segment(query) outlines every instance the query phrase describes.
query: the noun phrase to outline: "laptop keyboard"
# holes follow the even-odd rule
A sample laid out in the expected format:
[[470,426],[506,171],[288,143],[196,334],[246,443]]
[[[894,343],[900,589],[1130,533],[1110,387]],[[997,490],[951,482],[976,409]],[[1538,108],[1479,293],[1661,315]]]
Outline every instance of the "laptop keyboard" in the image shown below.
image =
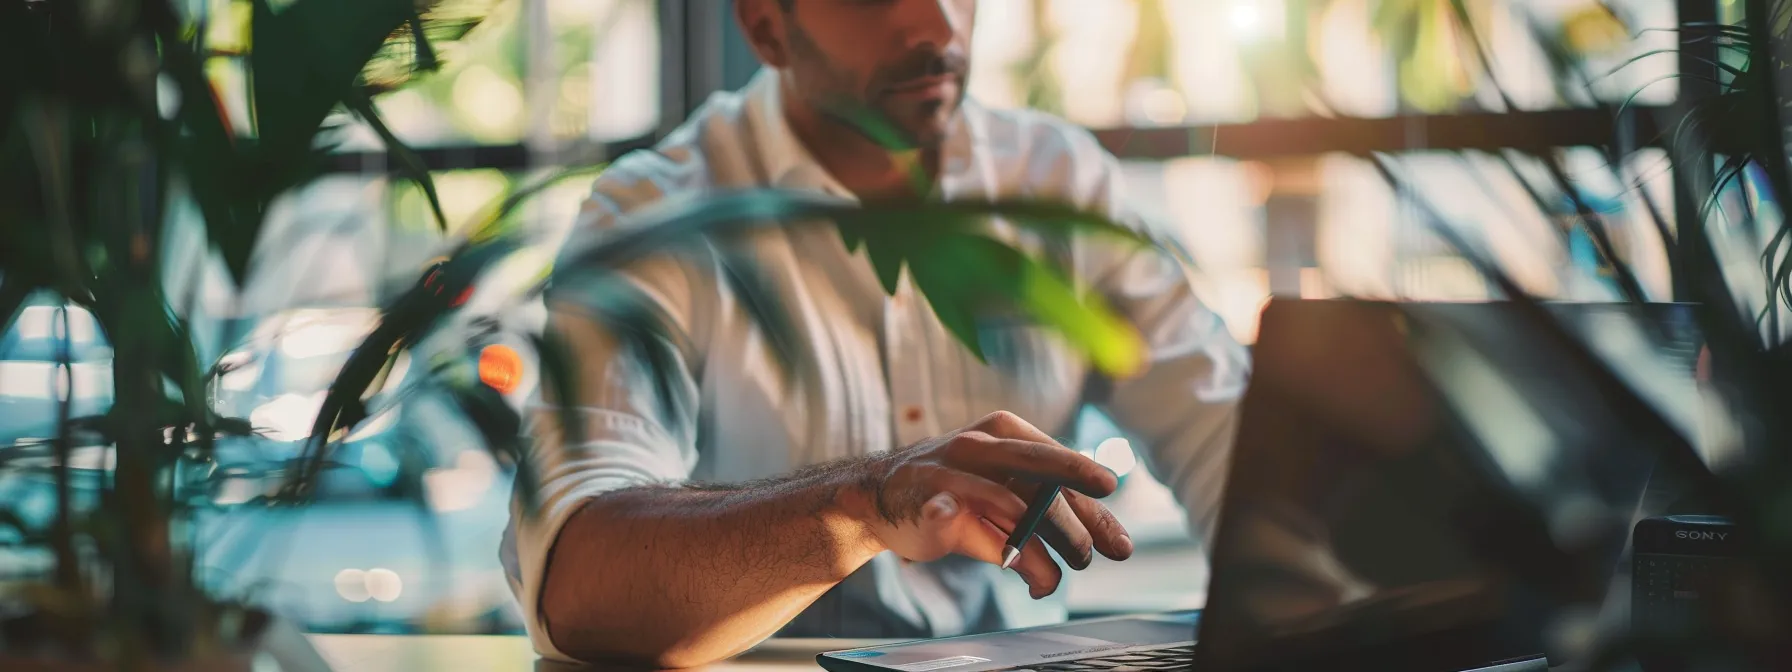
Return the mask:
[[1135,670],[1147,670],[1156,672],[1191,669],[1194,649],[1191,645],[1179,647],[1142,651],[1134,651],[1103,657],[1059,662],[1030,666],[1026,668],[1038,672],[1131,672]]

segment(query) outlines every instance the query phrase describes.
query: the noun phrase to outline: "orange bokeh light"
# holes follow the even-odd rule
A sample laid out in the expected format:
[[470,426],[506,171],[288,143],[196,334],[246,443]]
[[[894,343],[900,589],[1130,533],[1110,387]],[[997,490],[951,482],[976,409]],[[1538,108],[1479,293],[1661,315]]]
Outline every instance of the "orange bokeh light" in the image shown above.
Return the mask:
[[510,394],[519,387],[523,378],[523,362],[521,356],[511,347],[498,344],[484,346],[479,355],[478,371],[481,382],[503,394]]

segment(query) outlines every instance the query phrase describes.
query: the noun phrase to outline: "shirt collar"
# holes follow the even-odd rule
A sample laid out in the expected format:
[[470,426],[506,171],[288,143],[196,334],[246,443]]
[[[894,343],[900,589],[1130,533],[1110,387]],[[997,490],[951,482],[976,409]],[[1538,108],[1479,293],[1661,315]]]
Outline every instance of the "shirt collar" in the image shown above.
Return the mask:
[[[794,134],[783,112],[778,72],[771,68],[762,68],[746,87],[746,94],[751,130],[768,185],[783,188],[814,190],[853,200],[858,198],[828,173]],[[936,192],[944,200],[960,194],[962,184],[975,168],[975,159],[981,152],[984,125],[981,118],[984,110],[967,97],[962,107],[958,126],[948,137],[944,150]]]

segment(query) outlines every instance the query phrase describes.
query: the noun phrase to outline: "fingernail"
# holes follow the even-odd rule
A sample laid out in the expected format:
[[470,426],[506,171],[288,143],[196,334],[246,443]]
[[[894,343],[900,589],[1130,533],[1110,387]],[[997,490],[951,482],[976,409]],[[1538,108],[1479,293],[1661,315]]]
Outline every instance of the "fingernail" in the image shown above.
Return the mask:
[[1020,552],[1013,547],[1005,547],[1004,550],[1002,560],[999,566],[1004,569],[1012,567]]
[[1119,538],[1117,545],[1123,554],[1130,555],[1134,550],[1134,546],[1130,536],[1122,534]]
[[958,512],[958,505],[954,496],[949,493],[941,493],[931,498],[924,508],[924,516],[929,519],[938,520],[953,517]]

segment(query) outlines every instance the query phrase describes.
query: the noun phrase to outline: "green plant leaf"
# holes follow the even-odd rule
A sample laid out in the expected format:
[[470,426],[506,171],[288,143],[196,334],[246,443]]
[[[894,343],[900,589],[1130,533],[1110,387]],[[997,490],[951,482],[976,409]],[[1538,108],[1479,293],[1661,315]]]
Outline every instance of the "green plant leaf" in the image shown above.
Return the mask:
[[310,157],[296,156],[283,163],[255,165],[250,156],[256,144],[252,140],[237,138],[221,96],[207,76],[200,37],[186,30],[192,25],[168,2],[141,3],[157,36],[161,67],[175,87],[180,104],[174,124],[165,125],[152,135],[159,149],[176,162],[204,219],[208,239],[219,252],[234,280],[242,282],[260,228],[262,211],[273,195],[269,186],[314,167]]
[[790,314],[779,293],[765,276],[754,259],[745,255],[731,252],[725,247],[718,255],[724,281],[751,321],[764,331],[776,362],[786,371],[800,369],[807,360],[799,356],[803,349],[803,339],[789,319]]
[[215,443],[214,413],[208,403],[204,375],[200,367],[187,321],[168,314],[165,328],[162,367],[162,373],[175,384],[181,395],[181,417],[169,426],[183,429],[189,425],[193,425],[201,456],[211,456]]
[[644,364],[642,373],[652,387],[658,413],[667,418],[689,417],[693,410],[686,406],[672,373],[683,369],[678,345],[685,335],[675,332],[668,318],[640,288],[625,276],[602,269],[593,269],[587,273],[571,276],[578,279],[556,286],[552,303],[569,304],[587,313],[615,342],[617,350],[630,359]]
[[[1425,224],[1506,297],[1523,323],[1542,335],[1551,349],[1566,354],[1568,360],[1579,364],[1574,371],[1562,373],[1591,381],[1605,393],[1606,403],[1623,409],[1624,417],[1631,418],[1639,427],[1646,426],[1649,432],[1664,439],[1665,457],[1680,465],[1703,465],[1689,440],[1649,402],[1640,397],[1598,354],[1571,332],[1543,306],[1541,301],[1527,292],[1479,248],[1462,237],[1424,197],[1415,195],[1412,200]],[[1392,188],[1399,189],[1402,183],[1389,166],[1387,158],[1377,154],[1372,162],[1381,176]],[[1715,477],[1701,467],[1697,472],[1689,472],[1704,490],[1717,486]]]
[[500,239],[464,247],[426,274],[420,282],[385,308],[376,327],[351,354],[326,392],[310,437],[299,460],[300,466],[282,487],[282,498],[295,499],[306,497],[329,455],[331,442],[337,432],[350,429],[367,417],[364,400],[372,386],[389,367],[398,353],[419,341],[443,319],[458,309],[459,299],[487,269],[518,249],[517,241]]
[[1561,191],[1573,205],[1583,228],[1587,231],[1602,259],[1613,272],[1619,289],[1628,301],[1641,304],[1647,302],[1647,296],[1633,272],[1618,254],[1601,216],[1588,205],[1579,188],[1569,177],[1557,157],[1553,155],[1540,156],[1548,173]]
[[405,25],[409,30],[415,50],[415,57],[414,61],[418,70],[432,72],[439,70],[441,64],[429,37],[423,27],[421,18],[414,14]]
[[[919,237],[914,230],[905,230],[898,218],[880,216],[875,209],[864,212],[855,217],[840,224],[840,230],[858,230],[857,238],[864,241],[865,253],[885,294],[894,295],[898,289],[906,259],[913,254],[913,247]],[[961,226],[968,228],[969,224],[960,222]]]
[[16,318],[24,302],[34,290],[23,278],[10,277],[4,274],[0,274],[0,332],[9,329]]
[[337,105],[350,97],[359,74],[388,38],[415,14],[414,0],[296,0],[277,11],[268,0],[251,0],[253,9],[251,68],[256,86],[252,94],[263,150],[277,157],[307,152],[324,120]]
[[1744,171],[1752,161],[1752,157],[1748,155],[1738,155],[1727,158],[1722,166],[1715,173],[1714,186],[1700,206],[1697,211],[1700,217],[1707,217],[1718,204],[1718,200],[1725,194],[1730,185],[1743,175]]
[[[1151,235],[1060,203],[1027,201],[879,204],[875,210],[825,195],[779,190],[754,190],[697,198],[674,200],[630,217],[630,221],[599,241],[567,252],[565,265],[575,268],[617,268],[649,255],[704,244],[702,237],[808,221],[831,221],[862,242],[892,226],[930,227],[941,231],[980,226],[990,217],[1001,217],[1020,229],[1051,236],[1096,235],[1147,245],[1157,242]],[[887,233],[886,243],[901,244],[911,237],[932,232],[910,230]]]
[[441,68],[446,47],[469,38],[486,20],[505,8],[509,0],[421,0],[416,3],[418,11],[394,32],[367,62],[361,72],[361,77],[374,92],[382,92],[404,87],[414,82],[419,73],[435,72]]
[[[585,428],[582,416],[578,409],[578,364],[570,349],[556,333],[545,331],[529,335],[540,365],[540,381],[557,419],[563,446],[582,446],[586,441]],[[522,459],[517,462],[517,483],[516,490],[525,503],[525,510],[532,513],[536,510],[531,504],[535,499],[539,477],[532,460]]]
[[565,251],[555,270],[555,283],[596,269],[613,270],[654,254],[669,253],[707,245],[706,236],[783,225],[788,222],[831,219],[852,212],[856,207],[843,200],[817,194],[797,192],[744,191],[703,197],[673,200],[631,216],[627,222],[598,241]]
[[972,350],[982,356],[979,316],[1004,313],[1007,306],[1017,307],[1034,321],[1059,333],[1107,376],[1128,377],[1142,368],[1145,347],[1135,329],[1108,309],[1097,297],[1081,295],[1056,270],[1004,243],[976,234],[954,234],[942,237],[912,258],[910,267],[917,287],[921,289],[943,323],[968,344],[979,343]]
[[345,105],[367,123],[370,128],[380,137],[387,149],[389,157],[395,161],[395,172],[404,179],[419,185],[442,232],[448,231],[449,223],[442,209],[437,189],[428,167],[412,148],[393,133],[380,116],[371,99],[363,91],[355,90],[344,101]]
[[[954,237],[981,230],[992,217],[1000,217],[1018,229],[1052,239],[1091,234],[1143,246],[1156,243],[1151,235],[1063,204],[1030,201],[943,203],[934,202],[859,204],[815,194],[774,190],[758,190],[674,201],[643,212],[611,234],[581,248],[568,250],[552,281],[558,287],[577,285],[580,276],[622,267],[653,254],[674,254],[707,244],[710,236],[730,236],[753,229],[810,221],[833,221],[842,233],[843,244],[858,240],[864,245],[885,291],[894,293],[904,264],[910,267],[946,247],[953,255],[962,253],[966,244]],[[982,347],[976,334],[972,312],[950,296],[934,311],[965,346],[981,356]],[[1100,344],[1114,350],[1101,354],[1103,367],[1124,365],[1128,359],[1114,341],[1099,339],[1093,333],[1083,335],[1078,347]],[[927,285],[916,284],[931,302],[934,293],[962,286],[950,273],[930,277]],[[971,254],[969,262],[988,261]],[[1023,296],[1016,288],[1007,298]],[[1108,334],[1106,326],[1096,331]]]
[[[925,271],[917,271],[914,281],[919,291],[929,302],[930,307],[943,326],[980,362],[988,364],[989,360],[983,344],[982,332],[977,319],[976,303],[960,293],[961,288],[949,281],[947,274]],[[931,263],[931,257],[924,265]]]
[[921,158],[921,151],[909,136],[888,119],[881,111],[866,106],[838,115],[848,126],[889,153],[889,159],[907,173],[908,187],[914,196],[924,198],[933,195],[935,184]]
[[474,242],[487,240],[506,234],[503,223],[521,206],[544,191],[573,176],[600,172],[605,166],[601,165],[575,165],[556,168],[528,183],[512,190],[503,198],[482,209],[470,228],[469,239]]

